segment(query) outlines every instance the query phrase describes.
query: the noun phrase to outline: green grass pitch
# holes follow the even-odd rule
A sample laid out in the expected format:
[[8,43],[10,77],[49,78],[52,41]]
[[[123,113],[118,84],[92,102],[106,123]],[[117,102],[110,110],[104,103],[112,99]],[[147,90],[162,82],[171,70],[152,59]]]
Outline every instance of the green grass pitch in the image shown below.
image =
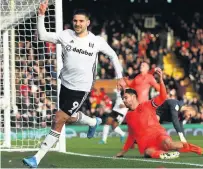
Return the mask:
[[[164,160],[146,159],[139,155],[137,149],[131,150],[126,154],[125,158],[121,159],[116,159],[112,158],[115,154],[121,150],[122,146],[118,137],[114,137],[112,138],[108,138],[108,144],[102,145],[98,145],[99,138],[88,139],[86,138],[77,138],[67,139],[67,154],[60,153],[56,152],[49,152],[41,162],[38,168],[203,168],[203,156],[199,156],[193,153],[181,154],[178,159],[168,160]],[[22,159],[25,157],[32,156],[36,152],[1,152],[1,168],[28,168],[22,164]],[[191,136],[187,137],[188,141],[197,145],[203,147],[203,136]],[[178,138],[173,136],[174,140],[178,140]]]

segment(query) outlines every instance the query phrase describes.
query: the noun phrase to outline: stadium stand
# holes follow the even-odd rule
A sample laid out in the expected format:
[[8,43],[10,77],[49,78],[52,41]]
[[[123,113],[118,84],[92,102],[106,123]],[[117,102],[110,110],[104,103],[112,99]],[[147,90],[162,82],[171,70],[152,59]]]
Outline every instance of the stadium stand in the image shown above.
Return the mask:
[[[118,55],[121,64],[126,75],[133,79],[139,72],[139,64],[144,60],[149,61],[151,68],[160,67],[165,70],[164,78],[170,98],[177,98],[185,102],[196,106],[199,112],[196,118],[188,123],[203,123],[203,107],[202,103],[203,97],[203,42],[202,15],[199,13],[194,13],[193,18],[182,18],[180,14],[175,13],[171,14],[170,18],[176,18],[175,23],[171,24],[171,20],[166,21],[168,16],[162,16],[158,15],[154,17],[158,22],[158,26],[155,26],[154,29],[147,29],[144,21],[146,17],[153,17],[155,15],[131,13],[131,15],[124,14],[124,12],[112,11],[115,13],[109,19],[107,14],[102,16],[96,15],[92,19],[90,30],[99,34],[109,42]],[[18,121],[11,125],[18,127],[26,125],[35,125],[39,119],[43,120],[42,126],[50,125],[52,115],[56,110],[57,87],[56,64],[56,45],[49,43],[32,43],[26,38],[17,39],[16,50],[16,78],[17,98],[17,110],[13,112],[14,121]],[[89,115],[97,115],[102,116],[111,110],[113,103],[113,99],[108,96],[104,89],[98,90],[94,89],[91,94],[83,109]],[[114,68],[107,57],[103,53],[99,54],[98,72],[97,79],[114,79],[115,75]],[[169,29],[174,29],[175,41],[171,48],[167,48],[167,33]],[[64,18],[64,29],[69,29],[70,17]],[[37,32],[33,32],[34,39],[37,38]],[[157,95],[155,91],[151,91],[151,96]],[[187,97],[188,92],[191,97]],[[201,101],[197,100],[200,96]]]

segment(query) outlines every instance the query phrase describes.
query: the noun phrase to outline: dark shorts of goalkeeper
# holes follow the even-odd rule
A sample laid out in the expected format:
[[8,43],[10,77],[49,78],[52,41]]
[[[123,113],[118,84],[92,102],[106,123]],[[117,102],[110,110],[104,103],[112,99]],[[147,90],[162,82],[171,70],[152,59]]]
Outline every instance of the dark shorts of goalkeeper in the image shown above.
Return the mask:
[[81,107],[87,98],[89,92],[79,91],[69,89],[62,85],[61,84],[61,88],[59,98],[59,106],[60,110],[61,110],[70,116],[79,111]]

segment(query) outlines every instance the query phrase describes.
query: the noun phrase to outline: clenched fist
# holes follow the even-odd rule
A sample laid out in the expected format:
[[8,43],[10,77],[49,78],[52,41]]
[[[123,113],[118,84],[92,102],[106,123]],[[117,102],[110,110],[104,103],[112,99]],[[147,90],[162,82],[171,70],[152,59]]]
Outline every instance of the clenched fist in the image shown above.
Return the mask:
[[46,10],[48,6],[48,0],[47,0],[44,2],[40,3],[39,9],[38,12],[39,15],[45,15]]

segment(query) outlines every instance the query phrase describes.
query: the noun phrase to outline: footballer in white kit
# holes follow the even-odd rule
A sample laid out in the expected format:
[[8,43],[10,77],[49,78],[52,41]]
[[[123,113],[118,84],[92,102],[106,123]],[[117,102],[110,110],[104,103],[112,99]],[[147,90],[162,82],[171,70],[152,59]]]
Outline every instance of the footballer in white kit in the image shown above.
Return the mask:
[[116,92],[117,95],[115,104],[112,110],[114,111],[111,113],[116,115],[112,115],[118,123],[120,125],[123,121],[124,120],[128,110],[129,109],[125,107],[120,93],[121,92],[117,91]]
[[120,141],[123,143],[125,139],[126,133],[122,131],[120,127],[119,126],[123,121],[124,120],[128,110],[125,106],[122,99],[121,94],[120,92],[116,90],[116,99],[115,104],[112,110],[112,111],[107,118],[106,122],[103,128],[102,138],[103,139],[99,141],[99,144],[106,144],[107,142],[107,138],[109,133],[110,127],[111,126],[114,132],[115,132],[120,135]]
[[87,36],[81,38],[76,35],[75,31],[69,29],[65,30],[58,34],[51,35],[47,36],[45,31],[44,24],[44,16],[38,16],[38,25],[42,31],[40,34],[40,38],[54,43],[58,43],[62,45],[63,50],[62,55],[63,67],[60,74],[61,84],[60,100],[59,104],[61,110],[71,116],[73,114],[79,110],[83,103],[86,99],[92,87],[94,81],[96,77],[96,67],[98,59],[98,53],[101,52],[109,56],[113,64],[117,74],[116,77],[118,78],[122,78],[122,69],[116,54],[103,38],[96,36],[92,33],[88,32]]
[[80,111],[80,108],[86,99],[92,87],[93,83],[95,79],[96,72],[96,68],[98,57],[98,51],[108,55],[113,64],[115,69],[119,87],[125,87],[125,82],[122,78],[122,70],[117,55],[107,43],[105,40],[98,36],[95,36],[94,34],[87,30],[87,28],[90,24],[90,17],[89,13],[85,10],[78,10],[73,13],[73,22],[72,20],[74,31],[69,29],[58,33],[51,32],[47,32],[44,24],[45,12],[48,6],[48,0],[40,4],[38,15],[38,22],[37,27],[39,35],[39,39],[45,41],[51,42],[57,44],[61,44],[63,51],[62,55],[63,67],[60,73],[61,85],[59,100],[59,106],[60,110],[58,110],[52,124],[52,127],[50,132],[42,143],[40,148],[38,152],[32,157],[23,159],[23,163],[32,168],[37,168],[37,167],[41,160],[49,150],[59,139],[62,128],[65,123],[70,123],[77,122],[88,125],[89,129],[87,135],[88,139],[93,137],[97,127],[101,122],[101,118],[90,118]]

